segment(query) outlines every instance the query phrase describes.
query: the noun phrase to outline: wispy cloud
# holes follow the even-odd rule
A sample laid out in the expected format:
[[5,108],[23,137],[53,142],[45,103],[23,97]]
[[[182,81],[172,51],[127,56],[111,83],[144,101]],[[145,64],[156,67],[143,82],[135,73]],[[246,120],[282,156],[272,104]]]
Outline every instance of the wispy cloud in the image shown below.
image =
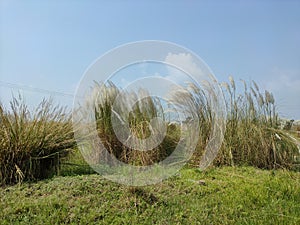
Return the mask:
[[183,70],[183,71],[180,70],[172,66],[167,66],[167,67],[169,74],[166,78],[175,81],[173,82],[181,83],[185,81],[190,80],[189,75],[201,74],[203,76],[201,69],[194,61],[192,55],[187,53],[183,53],[175,54],[169,53],[165,59],[165,63],[173,65]]
[[266,89],[267,89],[273,92],[277,101],[277,105],[280,112],[285,112],[280,116],[286,117],[290,117],[298,119],[300,118],[300,71],[294,70],[285,70],[278,68],[274,68],[272,72],[272,76],[269,81],[266,81]]

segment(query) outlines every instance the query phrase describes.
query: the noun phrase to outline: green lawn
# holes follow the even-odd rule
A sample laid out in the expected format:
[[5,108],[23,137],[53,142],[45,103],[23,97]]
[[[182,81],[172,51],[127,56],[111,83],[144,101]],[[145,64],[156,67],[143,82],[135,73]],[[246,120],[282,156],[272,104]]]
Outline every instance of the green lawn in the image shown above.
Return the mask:
[[140,188],[132,188],[112,183],[95,174],[75,176],[55,177],[48,180],[0,188],[0,224],[125,224],[300,224],[300,173],[283,171],[266,171],[248,167],[224,167],[220,168],[212,168],[204,172],[193,169],[183,169],[175,176],[157,185]]

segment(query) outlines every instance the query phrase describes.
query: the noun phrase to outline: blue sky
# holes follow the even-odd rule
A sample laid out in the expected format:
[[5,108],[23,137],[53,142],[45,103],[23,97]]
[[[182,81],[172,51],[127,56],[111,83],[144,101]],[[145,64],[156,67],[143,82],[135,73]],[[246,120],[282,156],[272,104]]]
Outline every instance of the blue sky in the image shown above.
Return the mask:
[[[268,89],[274,93],[281,116],[300,120],[300,1],[194,1],[190,0],[182,1],[129,1],[70,1],[20,1],[0,0],[0,82],[2,82],[0,93],[1,100],[6,101],[12,90],[3,83],[10,83],[54,91],[73,94],[85,70],[95,59],[116,46],[135,41],[146,40],[163,40],[173,42],[186,47],[198,54],[209,66],[219,81],[226,81],[230,74],[237,80],[242,79],[248,81],[253,78],[263,89]],[[44,94],[25,90],[28,96],[40,96]],[[65,96],[59,96],[66,101],[72,102],[71,97]]]

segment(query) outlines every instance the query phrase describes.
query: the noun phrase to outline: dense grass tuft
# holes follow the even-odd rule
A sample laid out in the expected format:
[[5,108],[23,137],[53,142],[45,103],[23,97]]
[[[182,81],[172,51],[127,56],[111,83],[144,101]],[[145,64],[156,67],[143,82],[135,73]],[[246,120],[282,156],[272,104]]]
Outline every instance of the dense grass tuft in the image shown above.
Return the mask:
[[280,125],[274,97],[270,92],[266,91],[262,92],[254,81],[248,85],[245,81],[242,81],[244,88],[243,93],[238,93],[235,86],[235,81],[230,76],[230,82],[222,85],[225,87],[224,94],[227,102],[228,110],[227,128],[224,141],[219,156],[216,160],[216,164],[224,165],[249,165],[267,169],[282,168],[291,169],[295,168],[295,156],[299,156],[299,150],[297,144],[288,134],[279,128]]
[[75,144],[70,118],[65,109],[61,107],[53,105],[51,101],[43,100],[35,110],[31,112],[21,98],[22,97],[12,99],[10,106],[10,110],[5,109],[0,102],[0,185],[19,182],[23,180],[46,178],[58,169],[60,159],[67,155],[68,149],[73,148]]
[[[205,90],[191,83],[181,89],[174,90],[170,95],[169,102],[165,102],[148,94],[147,90],[129,91],[124,92],[114,84],[110,82],[105,84],[97,82],[92,88],[93,96],[88,103],[93,105],[96,122],[97,133],[106,149],[118,159],[126,163],[134,165],[151,165],[161,161],[170,155],[178,144],[182,135],[187,135],[189,128],[189,121],[196,119],[199,123],[199,137],[196,150],[189,164],[198,166],[206,145],[211,138],[212,124],[217,118],[213,108],[211,98],[215,98],[210,89]],[[5,109],[0,103],[0,184],[15,183],[30,179],[38,179],[47,177],[59,168],[60,159],[66,156],[69,149],[73,149],[75,145],[70,115],[61,106],[54,106],[51,102],[44,100],[32,113],[20,97],[12,99],[10,110]],[[230,76],[230,81],[223,84],[223,93],[227,107],[226,130],[223,143],[213,165],[248,165],[266,169],[274,169],[279,168],[294,169],[299,161],[299,150],[296,141],[286,131],[279,128],[279,121],[276,109],[275,100],[271,92],[266,91],[262,92],[256,83],[246,84],[243,80],[244,90],[238,93],[234,79]],[[155,137],[148,142],[149,145],[160,143],[149,151],[140,151],[131,146],[138,146],[151,135]],[[175,111],[183,116],[184,120],[173,121],[176,116]],[[125,136],[123,123],[128,125],[129,135]],[[117,99],[119,104],[114,104],[117,97],[122,91],[122,97]],[[160,140],[160,136],[154,136],[153,133],[166,135]],[[96,158],[104,155],[100,153],[92,156]],[[153,119],[157,117],[162,119],[153,123]],[[85,163],[85,172],[91,172]],[[166,127],[165,133],[158,129]],[[155,123],[163,125],[155,127]],[[125,142],[119,139],[125,137]],[[181,125],[185,123],[185,130]],[[117,136],[116,131],[121,131]],[[112,127],[116,123],[118,127]]]
[[[231,76],[228,83],[222,83],[224,97],[227,108],[227,115],[226,130],[223,143],[220,149],[219,153],[214,162],[214,164],[219,166],[224,165],[248,165],[266,169],[282,168],[291,169],[296,169],[296,159],[299,155],[299,148],[293,138],[279,127],[279,121],[273,94],[267,91],[261,92],[257,84],[253,81],[250,85],[243,81],[244,90],[238,92],[235,81]],[[205,107],[200,107],[198,112],[200,124],[202,130],[197,149],[192,160],[193,165],[199,163],[203,149],[209,137],[211,123],[214,116],[209,101],[200,101]],[[200,89],[194,88],[193,97],[195,102],[199,101],[200,97],[204,96]]]
[[[169,155],[175,148],[183,131],[179,123],[171,123],[168,119],[164,105],[178,105],[176,110],[187,118],[194,113],[199,121],[199,138],[196,149],[190,163],[197,166],[201,160],[205,147],[210,139],[215,137],[211,136],[213,122],[219,119],[214,111],[212,99],[216,97],[210,88],[204,89],[189,82],[184,88],[174,90],[170,95],[170,100],[165,104],[159,99],[152,96],[143,98],[149,94],[146,90],[141,89],[137,92],[124,92],[111,82],[107,84],[95,84],[93,91],[96,96],[93,100],[97,125],[98,134],[108,151],[124,162],[136,165],[149,165],[160,161]],[[254,81],[249,84],[243,81],[244,90],[238,92],[235,80],[231,76],[228,83],[223,83],[223,94],[227,108],[226,129],[224,140],[218,155],[214,162],[215,165],[248,165],[266,169],[282,168],[295,169],[295,158],[299,157],[299,149],[294,140],[284,131],[279,128],[279,121],[274,96],[266,90],[262,92]],[[129,125],[131,134],[126,141],[130,143],[132,136],[144,139],[152,134],[150,120],[156,117],[161,117],[167,128],[165,140],[151,151],[139,151],[126,146],[116,135],[112,125],[112,118]],[[114,103],[115,99],[122,92],[123,97],[119,100],[118,109]],[[131,109],[132,102],[136,102]],[[138,142],[141,139],[132,139]],[[140,97],[142,100],[137,101]]]
[[[114,104],[117,97],[122,91],[117,86],[110,82],[107,84],[100,84],[96,83],[92,90],[97,93],[97,97],[94,102],[95,106],[95,116],[98,135],[106,149],[118,159],[126,163],[137,165],[149,165],[160,161],[169,155],[174,149],[179,139],[180,131],[176,125],[169,124],[165,115],[161,101],[154,97],[148,97],[149,93],[145,90],[141,89],[137,92],[133,91],[127,92],[122,92],[122,98],[117,100],[119,104]],[[150,120],[157,117],[161,118],[164,126],[167,127],[164,139],[161,144],[157,146],[150,151],[139,151],[140,148],[135,149],[131,146],[139,146],[141,140],[144,140],[150,136],[154,132],[158,133]],[[130,134],[125,140],[121,141],[115,132],[112,119],[117,124],[128,124]],[[151,144],[159,143],[158,136],[148,142],[151,146]],[[124,136],[125,127],[114,127]]]

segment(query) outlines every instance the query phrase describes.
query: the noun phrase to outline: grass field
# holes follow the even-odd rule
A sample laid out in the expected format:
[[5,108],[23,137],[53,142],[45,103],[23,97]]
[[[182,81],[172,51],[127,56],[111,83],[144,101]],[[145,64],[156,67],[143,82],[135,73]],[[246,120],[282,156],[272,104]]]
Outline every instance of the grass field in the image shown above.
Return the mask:
[[204,172],[194,169],[184,168],[175,176],[157,185],[140,188],[128,187],[109,182],[96,174],[72,176],[59,176],[46,180],[33,183],[24,183],[20,185],[9,186],[0,189],[0,224],[130,224],[300,224],[300,173],[290,171],[276,170],[271,171],[256,169],[252,167],[223,167],[219,168],[211,168]]

